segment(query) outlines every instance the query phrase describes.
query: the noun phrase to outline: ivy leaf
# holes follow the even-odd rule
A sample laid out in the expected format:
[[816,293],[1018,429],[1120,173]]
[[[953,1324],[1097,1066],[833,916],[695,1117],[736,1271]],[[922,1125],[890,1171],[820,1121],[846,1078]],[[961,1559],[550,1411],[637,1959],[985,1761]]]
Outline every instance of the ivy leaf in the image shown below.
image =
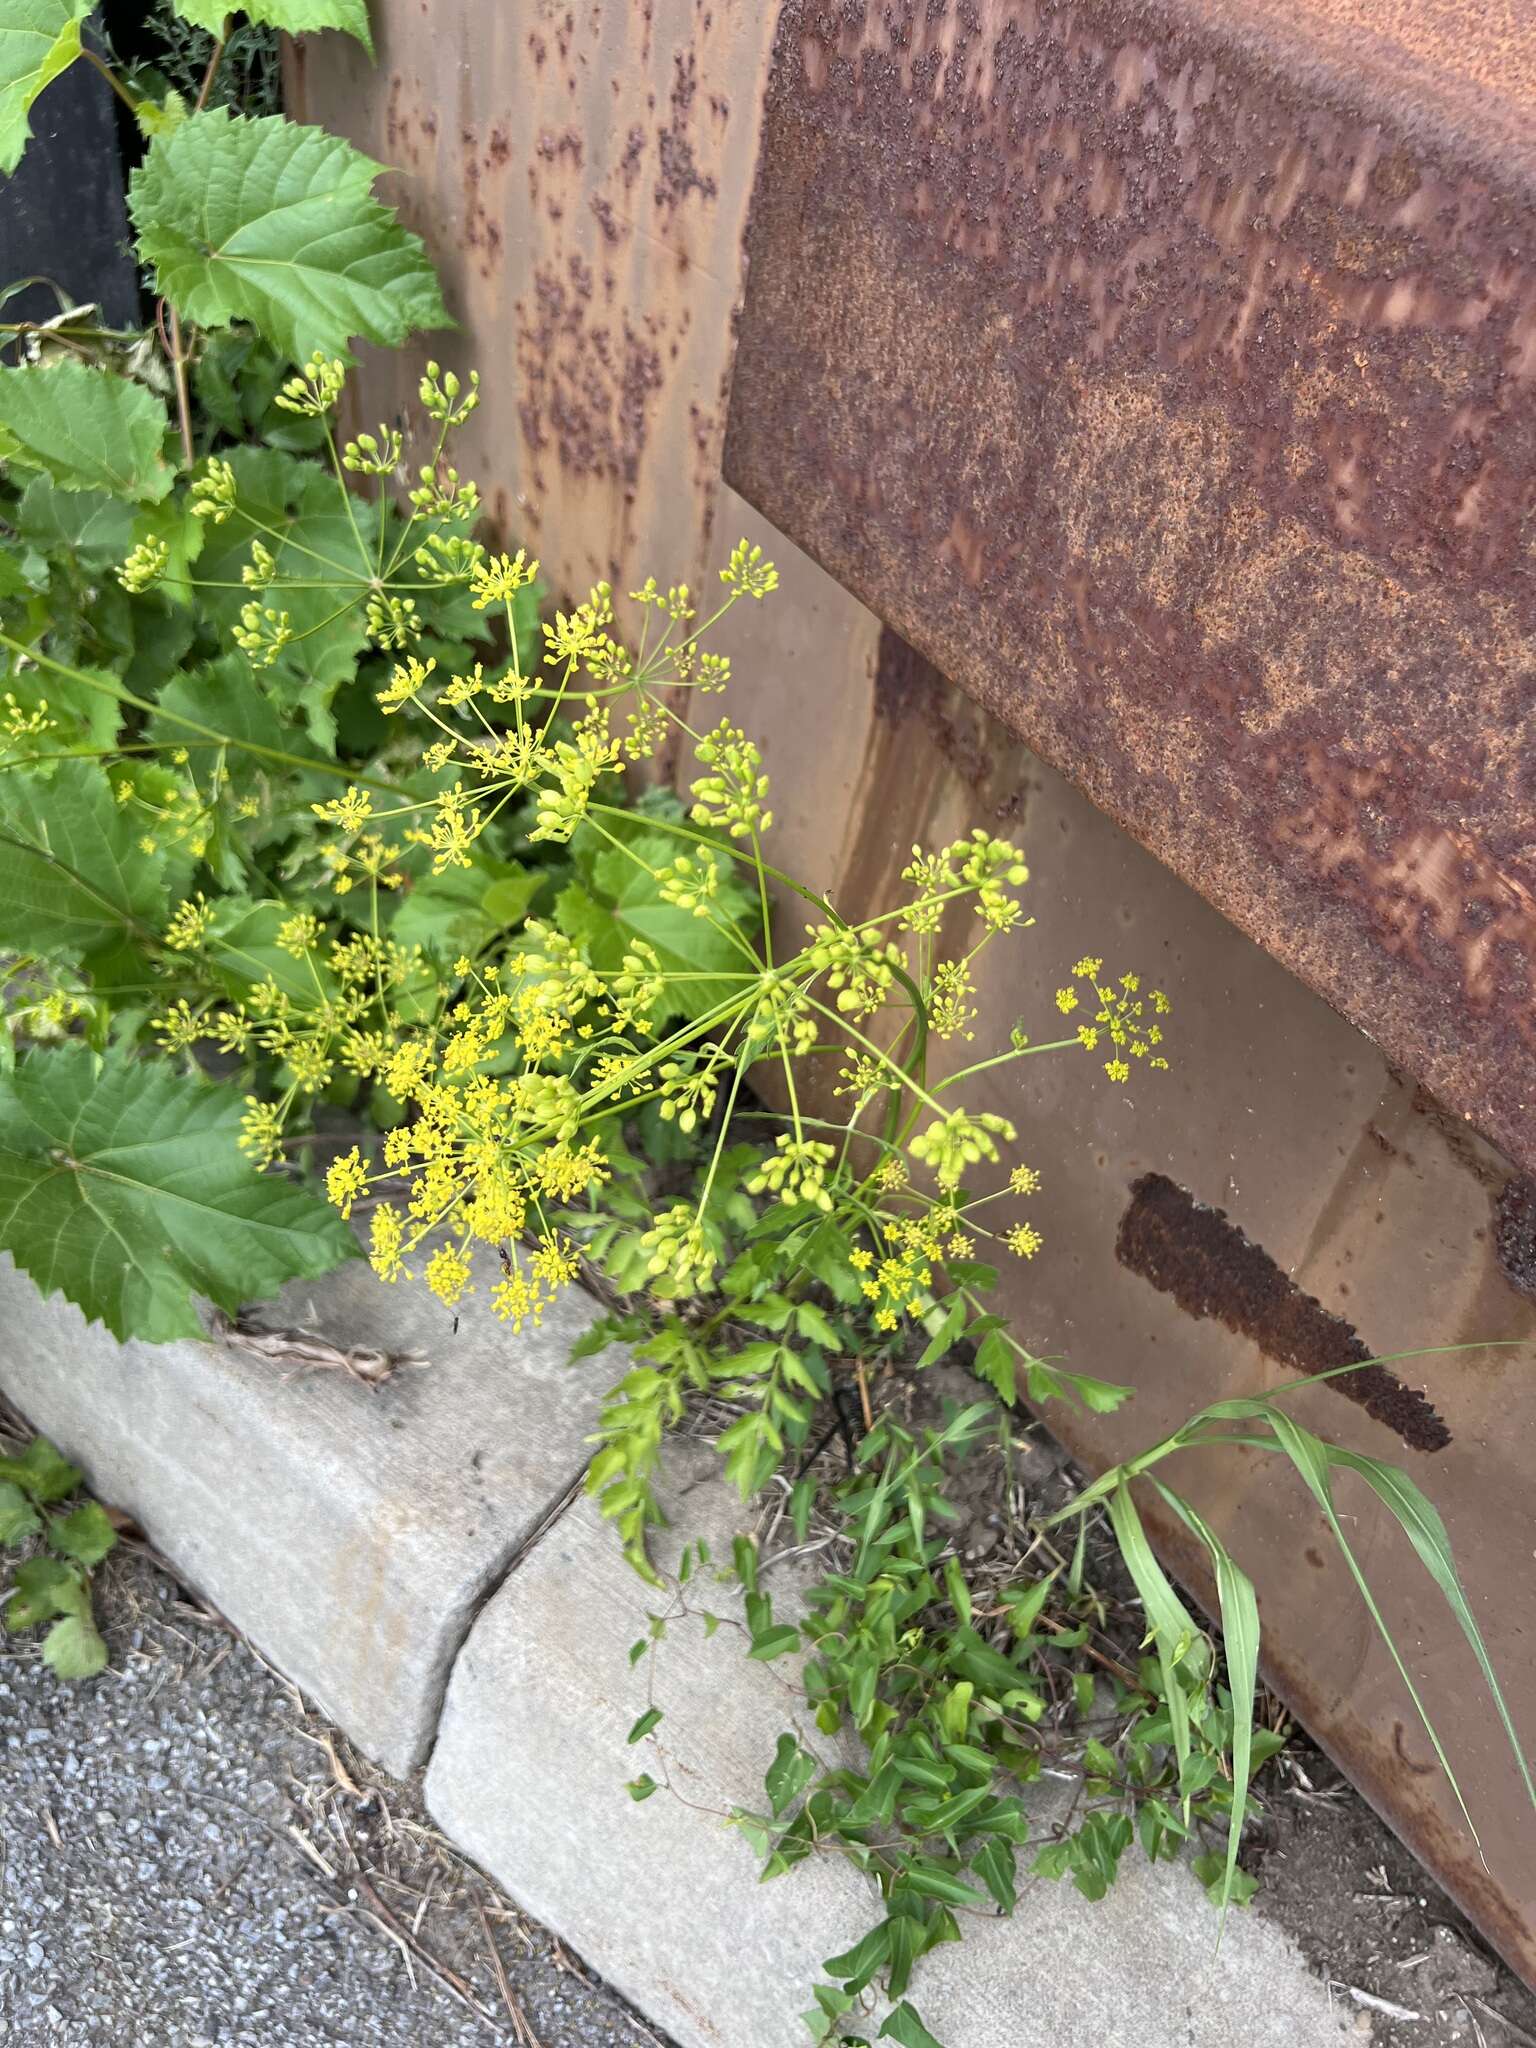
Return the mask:
[[107,1647],[95,1624],[87,1604],[82,1604],[82,1611],[70,1614],[55,1622],[45,1638],[42,1647],[43,1659],[59,1679],[76,1681],[99,1675],[106,1667],[108,1660]]
[[432,266],[419,239],[401,226],[392,211],[371,197],[371,186],[384,168],[335,135],[276,116],[248,119],[217,108],[193,115],[154,146],[131,180],[129,202],[142,259],[155,265],[157,290],[199,327],[220,329],[244,319],[297,363],[316,350],[350,359],[348,343],[354,336],[397,346],[415,329],[450,325]]
[[779,1818],[792,1806],[817,1773],[818,1763],[792,1734],[782,1734],[778,1739],[775,1757],[766,1774],[765,1785],[774,1818]]
[[900,2044],[900,2048],[942,2048],[940,2044],[924,2025],[910,2002],[903,2000],[887,2017],[880,2030],[879,2039],[888,2039]]
[[166,915],[165,858],[159,853],[146,853],[139,844],[140,828],[115,796],[105,771],[94,761],[64,761],[50,775],[19,769],[0,778],[0,948],[48,957],[80,959],[130,933],[160,928]]
[[8,176],[17,168],[30,134],[28,112],[37,95],[75,60],[81,49],[80,28],[95,0],[9,0],[0,23],[0,171]]
[[[373,47],[365,0],[252,0],[240,10],[249,22],[268,26],[290,35],[334,29],[353,35],[372,56]],[[214,36],[219,36],[229,11],[223,0],[173,0],[175,12],[184,20]]]
[[236,1090],[197,1079],[165,1060],[139,1059],[116,1047],[101,1060],[83,1043],[33,1051],[10,1076],[0,1076],[0,1242],[47,1295],[58,1289],[118,1336],[160,1342],[205,1334],[192,1296],[201,1294],[231,1314],[244,1302],[273,1294],[292,1277],[316,1277],[357,1253],[355,1239],[332,1208],[295,1183],[257,1173],[236,1149],[243,1107]]
[[164,404],[141,385],[69,357],[53,362],[0,370],[0,457],[44,474],[63,490],[99,492],[152,504],[167,496],[175,474],[162,455],[168,420]]

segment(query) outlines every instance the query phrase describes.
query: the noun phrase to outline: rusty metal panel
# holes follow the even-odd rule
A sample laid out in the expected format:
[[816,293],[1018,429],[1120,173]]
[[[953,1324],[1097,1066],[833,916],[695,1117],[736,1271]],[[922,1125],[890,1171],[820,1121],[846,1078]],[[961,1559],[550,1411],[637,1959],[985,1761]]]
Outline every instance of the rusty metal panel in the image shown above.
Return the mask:
[[1213,0],[906,0],[842,8],[791,0],[780,22],[750,234],[748,279],[725,457],[726,476],[751,502],[1246,931],[1520,1162],[1536,1167],[1536,356],[1536,17],[1527,9],[1220,4]]
[[[983,1076],[980,1102],[1013,1117],[1046,1181],[1046,1253],[1007,1276],[1005,1306],[1037,1347],[1135,1385],[1138,1397],[1117,1418],[1049,1417],[1089,1465],[1135,1451],[1211,1398],[1276,1385],[1298,1359],[1500,1336],[1517,1346],[1413,1372],[1365,1407],[1320,1388],[1302,1418],[1359,1449],[1402,1458],[1444,1507],[1478,1613],[1527,1729],[1536,1668],[1523,1575],[1535,1546],[1527,1447],[1536,1437],[1536,1261],[1536,1197],[1497,1155],[960,690],[955,689],[720,482],[719,451],[741,252],[776,11],[755,0],[435,0],[372,0],[380,68],[328,37],[289,69],[292,104],[403,171],[392,189],[446,271],[461,335],[432,337],[433,353],[484,372],[486,399],[461,458],[509,541],[534,543],[562,594],[606,573],[620,590],[645,572],[701,579],[719,548],[745,530],[781,562],[780,598],[733,618],[738,716],[762,735],[774,783],[776,857],[855,913],[890,901],[911,848],[985,824],[1020,840],[1035,874],[1028,939],[988,957],[978,1034],[1004,1035],[1084,949],[1114,954],[1155,973],[1175,997],[1175,1068],[1130,1102],[1084,1059]],[[1283,1474],[1243,1459],[1190,1462],[1177,1476],[1253,1569],[1264,1613],[1269,1672],[1302,1717],[1524,1973],[1536,1979],[1536,1845],[1454,1633],[1413,1560],[1403,1561],[1362,1502],[1354,1529],[1393,1626],[1417,1654],[1432,1707],[1448,1724],[1489,1860],[1480,1862],[1307,1499]],[[1450,75],[1435,23],[1459,33],[1460,75],[1502,148],[1530,65],[1480,51],[1463,7],[1384,6],[1397,81],[1412,58]],[[357,406],[361,424],[385,414],[411,428],[416,359],[369,353]],[[837,263],[809,239],[786,342],[835,316],[811,301]],[[879,361],[851,329],[839,360],[879,389],[901,366],[903,310]],[[802,391],[782,424],[791,438],[843,401],[838,373]],[[989,405],[1021,389],[977,376],[972,345],[959,352],[961,374]],[[848,188],[841,229],[852,265],[866,236]],[[631,337],[654,350],[655,373],[625,375]],[[1200,1568],[1165,1528],[1163,1546],[1197,1586]],[[1419,1423],[1442,1447],[1403,1439],[1393,1417]],[[797,534],[801,507],[786,498],[776,522]],[[1177,1191],[1149,1204],[1149,1174]]]

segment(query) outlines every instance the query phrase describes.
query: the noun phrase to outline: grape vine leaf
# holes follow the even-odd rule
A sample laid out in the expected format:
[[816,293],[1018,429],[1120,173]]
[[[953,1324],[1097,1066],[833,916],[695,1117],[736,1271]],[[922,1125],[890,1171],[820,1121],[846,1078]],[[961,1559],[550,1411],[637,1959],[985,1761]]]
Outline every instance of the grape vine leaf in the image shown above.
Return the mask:
[[30,135],[28,115],[33,101],[81,52],[81,24],[91,11],[94,0],[8,0],[0,19],[0,172],[8,175],[16,169]]
[[175,473],[162,454],[169,420],[163,403],[147,389],[113,373],[69,358],[0,370],[0,458],[46,475],[62,490],[100,492],[140,502],[157,503],[171,490]]
[[202,328],[223,328],[244,319],[297,363],[317,350],[349,360],[352,337],[398,346],[412,330],[451,325],[424,245],[370,191],[383,167],[335,135],[276,116],[245,118],[214,108],[193,115],[155,145],[130,182],[129,207],[137,230],[140,257],[155,265],[157,288],[189,320]]
[[299,1277],[316,1277],[357,1253],[356,1240],[332,1207],[293,1181],[257,1173],[237,1149],[243,1105],[235,1089],[199,1079],[170,1062],[113,1049],[103,1057],[77,1042],[34,1051],[0,1082],[0,1243],[47,1295],[59,1291],[118,1337],[160,1342],[205,1335],[194,1297],[204,1296],[229,1313]]
[[709,918],[664,901],[653,873],[670,864],[681,850],[697,856],[701,848],[658,831],[628,838],[627,847],[611,846],[591,857],[584,842],[577,854],[585,882],[571,882],[558,896],[553,914],[559,930],[582,947],[592,965],[602,972],[617,972],[632,940],[641,939],[653,948],[669,984],[654,1014],[659,1023],[674,1015],[697,1019],[742,990],[748,957],[717,920],[749,916],[753,900],[734,878],[724,857],[717,857],[722,873]]
[[133,813],[118,802],[104,769],[92,760],[58,762],[54,774],[18,769],[0,778],[0,949],[52,958],[80,959],[131,934],[159,930],[166,917],[166,860],[163,853],[145,851]]
[[[365,0],[249,0],[242,10],[247,21],[294,35],[334,29],[353,35],[372,55],[373,47]],[[177,14],[184,20],[214,36],[220,36],[229,9],[224,0],[172,0]]]

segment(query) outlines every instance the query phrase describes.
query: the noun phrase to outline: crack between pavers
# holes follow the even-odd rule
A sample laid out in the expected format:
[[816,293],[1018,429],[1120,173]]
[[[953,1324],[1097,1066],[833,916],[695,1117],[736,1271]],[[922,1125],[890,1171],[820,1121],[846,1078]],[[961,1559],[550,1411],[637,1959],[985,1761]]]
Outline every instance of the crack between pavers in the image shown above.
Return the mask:
[[430,1766],[440,1732],[447,1691],[468,1640],[483,1612],[543,1540],[560,1522],[582,1493],[591,1461],[586,1461],[546,1507],[533,1525],[513,1541],[505,1555],[490,1564],[482,1580],[463,1606],[462,1621],[444,1658],[429,1712],[430,1731],[417,1769],[424,1773]]

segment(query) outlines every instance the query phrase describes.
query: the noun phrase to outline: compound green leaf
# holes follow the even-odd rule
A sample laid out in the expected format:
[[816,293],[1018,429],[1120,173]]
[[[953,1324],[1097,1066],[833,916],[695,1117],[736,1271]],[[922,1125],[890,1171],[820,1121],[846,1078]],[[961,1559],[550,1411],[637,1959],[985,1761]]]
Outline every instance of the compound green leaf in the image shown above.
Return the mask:
[[151,503],[164,499],[174,483],[174,473],[163,454],[168,418],[163,402],[139,384],[67,357],[58,361],[0,370],[0,457],[45,475],[64,491],[103,492],[122,499]]
[[419,239],[370,193],[382,167],[337,136],[275,116],[249,119],[212,109],[193,115],[153,147],[131,182],[129,202],[142,257],[155,266],[158,290],[190,321],[209,329],[245,320],[296,362],[316,351],[347,358],[352,337],[398,346],[412,330],[449,325],[434,270]]
[[0,171],[9,176],[17,167],[30,134],[28,115],[33,101],[81,52],[81,24],[90,13],[94,0],[7,0],[0,15]]
[[231,1314],[244,1302],[269,1296],[294,1277],[316,1277],[356,1253],[355,1239],[332,1208],[294,1182],[255,1172],[237,1149],[242,1110],[237,1091],[200,1080],[166,1061],[134,1058],[119,1048],[100,1059],[83,1043],[35,1051],[0,1083],[0,1242],[47,1295],[59,1290],[118,1336],[158,1341],[204,1334],[193,1297],[204,1296]]
[[[373,47],[365,0],[252,0],[240,10],[248,21],[294,35],[335,29],[352,35],[372,54]],[[182,19],[217,37],[230,10],[222,0],[174,0],[175,11]]]
[[132,933],[160,930],[166,914],[165,856],[145,851],[139,842],[142,830],[129,809],[118,802],[104,769],[94,761],[61,761],[51,775],[19,769],[0,777],[0,949],[77,960]]

